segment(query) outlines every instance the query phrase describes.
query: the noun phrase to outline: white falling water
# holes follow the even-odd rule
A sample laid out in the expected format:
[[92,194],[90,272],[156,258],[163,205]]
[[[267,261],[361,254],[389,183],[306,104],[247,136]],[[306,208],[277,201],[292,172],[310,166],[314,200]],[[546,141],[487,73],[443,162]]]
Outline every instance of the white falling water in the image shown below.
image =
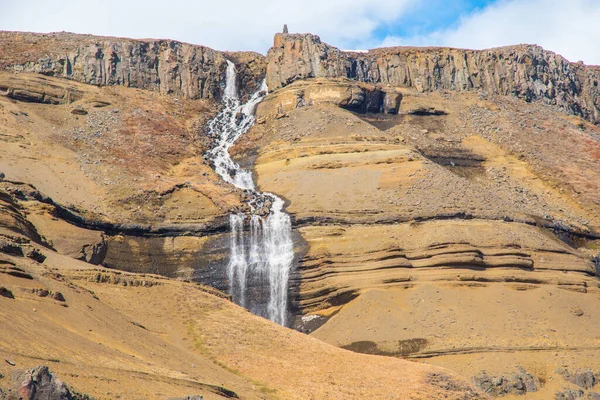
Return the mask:
[[[230,292],[235,302],[255,313],[282,325],[286,324],[288,286],[289,273],[294,257],[290,217],[283,211],[284,201],[271,193],[263,193],[256,191],[251,173],[241,168],[229,155],[229,150],[239,136],[245,133],[254,122],[254,109],[267,93],[267,87],[264,81],[259,89],[246,104],[241,104],[237,94],[235,65],[227,60],[226,81],[222,110],[208,125],[209,133],[217,139],[217,145],[208,153],[214,164],[215,171],[227,182],[250,193],[252,214],[249,218],[243,213],[233,214],[229,217],[231,230],[230,243],[230,259],[227,270]],[[257,204],[270,206],[270,212],[266,217],[254,214]]]

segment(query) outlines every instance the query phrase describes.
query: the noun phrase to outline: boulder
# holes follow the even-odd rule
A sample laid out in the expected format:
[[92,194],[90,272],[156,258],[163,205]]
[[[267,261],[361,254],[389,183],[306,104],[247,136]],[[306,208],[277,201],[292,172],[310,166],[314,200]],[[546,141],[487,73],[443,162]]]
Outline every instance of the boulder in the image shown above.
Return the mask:
[[560,372],[560,373],[566,381],[574,384],[584,389],[590,389],[596,385],[597,379],[594,373],[589,369],[580,370],[573,373],[571,373],[566,369]]
[[47,366],[38,366],[31,369],[15,373],[12,378],[13,386],[5,395],[10,399],[17,398],[25,400],[60,400],[83,399],[88,397],[77,394],[74,395],[64,383],[50,372]]
[[6,288],[7,287],[0,286],[0,296],[12,299],[14,299],[14,297],[13,292]]
[[0,252],[3,253],[15,256],[23,257],[24,255],[23,251],[20,245],[11,241],[0,239]]
[[46,257],[45,255],[41,253],[39,249],[35,248],[33,249],[27,253],[27,257],[39,263],[43,263],[45,261]]
[[585,393],[581,390],[565,390],[562,392],[557,392],[555,395],[555,400],[574,400],[578,399],[583,398],[584,394]]

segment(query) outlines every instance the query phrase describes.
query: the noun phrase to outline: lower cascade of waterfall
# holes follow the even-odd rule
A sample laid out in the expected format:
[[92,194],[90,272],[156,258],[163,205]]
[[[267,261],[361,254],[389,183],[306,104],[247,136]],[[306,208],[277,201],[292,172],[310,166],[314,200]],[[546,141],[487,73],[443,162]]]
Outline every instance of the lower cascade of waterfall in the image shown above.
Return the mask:
[[[251,215],[243,213],[231,214],[229,218],[231,230],[230,245],[230,257],[227,269],[229,288],[233,301],[256,314],[267,318],[281,325],[287,325],[288,279],[294,256],[290,217],[283,211],[284,201],[273,194],[257,192],[250,172],[241,168],[229,155],[229,150],[239,136],[245,133],[254,123],[254,109],[267,93],[267,87],[265,81],[247,103],[242,104],[237,94],[235,65],[227,60],[226,83],[223,99],[223,109],[208,125],[209,134],[217,139],[217,144],[208,154],[213,163],[215,171],[227,182],[246,191],[250,199]],[[269,208],[269,213],[265,216],[257,215],[256,210]]]

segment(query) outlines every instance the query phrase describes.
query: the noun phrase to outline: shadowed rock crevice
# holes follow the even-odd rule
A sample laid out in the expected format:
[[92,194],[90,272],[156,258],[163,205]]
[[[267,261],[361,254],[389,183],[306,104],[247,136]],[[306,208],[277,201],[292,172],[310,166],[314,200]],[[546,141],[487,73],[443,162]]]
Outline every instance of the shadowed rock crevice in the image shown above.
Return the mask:
[[439,116],[448,115],[446,111],[433,108],[417,108],[408,112],[409,115],[420,116]]
[[486,171],[484,166],[485,158],[467,149],[459,147],[450,148],[446,147],[441,149],[429,148],[425,148],[419,149],[421,154],[428,159],[439,165],[460,176],[469,179],[474,178],[478,176],[485,175]]
[[397,344],[397,348],[380,348],[377,343],[370,341],[362,341],[354,342],[350,344],[341,346],[342,348],[359,353],[368,354],[401,357],[405,357],[419,352],[427,347],[428,343],[427,339],[421,338],[411,338],[413,339],[400,340]]

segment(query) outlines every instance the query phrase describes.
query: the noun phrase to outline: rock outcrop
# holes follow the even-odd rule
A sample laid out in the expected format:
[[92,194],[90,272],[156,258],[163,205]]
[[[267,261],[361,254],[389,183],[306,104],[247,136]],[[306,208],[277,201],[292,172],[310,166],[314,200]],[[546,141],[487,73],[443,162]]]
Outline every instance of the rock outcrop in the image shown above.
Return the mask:
[[3,73],[0,77],[0,94],[15,100],[25,102],[49,104],[66,104],[81,99],[81,92],[71,87],[67,82],[66,84],[53,82],[49,82],[48,78],[43,76],[11,76]]
[[137,40],[65,33],[40,34],[1,32],[0,37],[0,52],[3,56],[0,62],[0,67],[17,72],[32,72],[69,79],[92,85],[116,85],[157,91],[164,94],[171,94],[191,99],[204,99],[220,98],[222,90],[221,84],[226,66],[226,58],[238,59],[241,67],[246,74],[241,74],[244,85],[242,90],[251,92],[259,84],[264,72],[261,55],[256,53],[230,53],[227,58],[224,53],[202,46],[198,46],[171,40]]
[[42,400],[80,400],[89,399],[88,396],[72,393],[67,386],[59,379],[52,374],[47,366],[37,366],[37,367],[16,373],[13,376],[14,387],[3,397],[0,391],[0,398],[5,399]]
[[590,369],[586,369],[572,373],[566,369],[559,372],[562,373],[561,374],[566,381],[574,384],[584,389],[590,389],[594,387],[598,381],[596,375]]
[[361,81],[401,87],[414,88],[422,92],[441,90],[463,91],[468,90],[478,90],[487,94],[514,95],[529,101],[538,101],[557,106],[568,113],[580,116],[596,124],[600,123],[600,68],[571,62],[561,56],[535,45],[523,45],[495,48],[481,51],[446,48],[423,48],[401,47],[376,49],[365,53],[344,52],[321,41],[318,36],[310,34],[276,34],[273,47],[267,53],[267,85],[272,90],[285,86],[296,80],[310,78],[334,78],[343,77]]
[[538,391],[541,385],[539,379],[526,371],[525,369],[521,367],[518,372],[508,376],[489,376],[486,371],[482,371],[482,373],[472,378],[472,382],[486,393],[496,397],[508,395],[525,395],[525,394]]
[[212,49],[171,40],[137,40],[65,33],[41,34],[0,32],[0,47],[3,57],[0,61],[0,68],[18,72],[32,72],[70,79],[93,85],[116,85],[151,90],[192,99],[204,98],[217,100],[222,94],[226,59],[232,60],[238,67],[238,87],[242,96],[246,97],[257,88],[265,75],[270,90],[274,90],[298,80],[309,78],[347,78],[359,81],[399,87],[409,87],[424,92],[439,90],[477,90],[489,94],[514,95],[529,101],[540,101],[560,107],[564,111],[584,118],[595,124],[600,123],[600,68],[571,62],[561,56],[537,46],[529,45],[511,46],[478,51],[447,48],[419,48],[403,47],[376,49],[365,53],[345,52],[320,41],[318,36],[310,34],[275,34],[274,44],[265,58],[259,54],[250,52],[224,53]]
[[275,92],[258,105],[258,114],[262,116],[270,116],[281,117],[294,108],[324,104],[331,104],[359,112],[394,114],[399,112],[402,94],[392,88],[384,88],[378,85],[360,83],[345,79],[330,80],[324,79],[320,79],[313,81],[301,81],[295,82],[284,89]]

